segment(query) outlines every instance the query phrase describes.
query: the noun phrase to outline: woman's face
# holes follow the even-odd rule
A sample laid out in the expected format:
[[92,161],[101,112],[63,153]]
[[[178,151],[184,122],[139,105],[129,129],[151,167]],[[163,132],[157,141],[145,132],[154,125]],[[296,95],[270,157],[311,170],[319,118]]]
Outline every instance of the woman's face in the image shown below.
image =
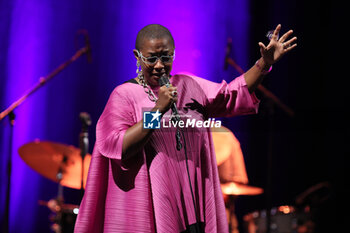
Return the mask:
[[171,58],[169,62],[162,62],[160,58],[162,56],[174,56],[174,47],[170,40],[166,37],[163,38],[155,39],[145,39],[143,42],[139,52],[141,52],[142,56],[146,58],[154,57],[154,56],[158,57],[157,61],[153,64],[151,64],[143,59],[139,55],[135,49],[134,52],[135,56],[140,62],[141,66],[144,77],[147,83],[152,86],[158,86],[158,79],[165,73],[168,77],[172,68],[173,63]]

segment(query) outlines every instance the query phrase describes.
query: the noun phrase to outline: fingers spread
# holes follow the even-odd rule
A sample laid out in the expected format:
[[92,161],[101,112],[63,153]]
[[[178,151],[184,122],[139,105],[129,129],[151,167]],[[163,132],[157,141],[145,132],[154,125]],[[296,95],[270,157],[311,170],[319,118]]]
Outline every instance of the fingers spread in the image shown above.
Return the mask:
[[297,38],[298,37],[293,37],[293,38],[284,43],[283,44],[284,49],[286,49],[290,48],[293,43],[296,42]]
[[293,49],[298,45],[296,43],[288,47],[283,51],[288,52]]
[[278,36],[281,28],[281,24],[278,24],[276,28],[273,33],[271,40],[273,39],[274,40],[278,40]]
[[258,43],[258,44],[263,51],[266,50],[266,46],[261,42]]
[[279,40],[279,42],[283,43],[293,32],[293,30],[290,30],[284,34]]

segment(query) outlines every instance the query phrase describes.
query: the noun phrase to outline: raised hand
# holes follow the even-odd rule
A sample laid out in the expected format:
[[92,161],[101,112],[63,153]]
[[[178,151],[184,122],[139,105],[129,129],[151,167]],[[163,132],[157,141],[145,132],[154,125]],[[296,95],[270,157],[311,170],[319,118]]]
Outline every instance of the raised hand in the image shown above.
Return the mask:
[[261,42],[259,42],[260,50],[261,55],[264,60],[266,64],[271,65],[277,62],[282,56],[296,47],[298,45],[295,43],[298,37],[294,37],[288,40],[287,40],[293,32],[293,30],[290,30],[283,35],[279,38],[278,37],[281,28],[281,24],[278,24],[271,37],[269,44],[266,46]]

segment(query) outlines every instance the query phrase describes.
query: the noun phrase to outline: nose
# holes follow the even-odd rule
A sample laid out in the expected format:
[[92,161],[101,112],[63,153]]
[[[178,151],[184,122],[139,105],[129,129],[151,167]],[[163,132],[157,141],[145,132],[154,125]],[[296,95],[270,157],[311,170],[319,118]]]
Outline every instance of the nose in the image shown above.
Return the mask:
[[164,65],[160,59],[161,58],[158,58],[156,64],[155,63],[154,68],[160,70],[158,69],[163,69],[164,67]]

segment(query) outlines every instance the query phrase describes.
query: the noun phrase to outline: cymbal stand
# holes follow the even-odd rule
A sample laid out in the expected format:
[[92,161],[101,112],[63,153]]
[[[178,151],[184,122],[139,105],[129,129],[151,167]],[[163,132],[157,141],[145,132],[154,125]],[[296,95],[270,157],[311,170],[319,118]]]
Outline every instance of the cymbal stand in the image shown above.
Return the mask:
[[62,233],[64,229],[63,230],[64,218],[63,220],[64,205],[63,186],[61,185],[61,181],[63,177],[62,169],[62,165],[66,162],[66,156],[64,156],[58,171],[56,175],[57,181],[58,179],[58,190],[56,198],[51,199],[47,202],[42,200],[39,200],[39,204],[47,207],[51,210],[52,214],[52,215],[49,216],[49,220],[51,221],[51,230],[55,233]]
[[266,233],[270,233],[271,231],[271,218],[272,198],[272,177],[273,145],[273,139],[274,133],[273,135],[274,123],[274,106],[272,101],[271,100],[267,100],[268,116],[268,134],[267,161],[267,165],[266,196]]
[[63,186],[61,185],[61,181],[63,177],[62,170],[62,163],[63,165],[66,161],[66,156],[64,156],[56,176],[58,180],[58,191],[57,196],[55,200],[57,204],[55,211],[56,216],[54,218],[53,225],[51,226],[52,230],[56,233],[62,233],[62,206],[64,202],[63,191]]
[[229,232],[232,233],[239,233],[238,228],[238,223],[235,211],[235,196],[233,195],[229,195],[228,198],[228,206],[229,228]]
[[[57,200],[59,200],[62,204],[64,200],[63,193],[63,186],[61,185],[61,181],[63,177],[62,170],[62,164],[66,162],[63,160],[60,167],[58,172],[56,176],[58,180],[58,189]],[[65,155],[64,158],[66,158]]]

